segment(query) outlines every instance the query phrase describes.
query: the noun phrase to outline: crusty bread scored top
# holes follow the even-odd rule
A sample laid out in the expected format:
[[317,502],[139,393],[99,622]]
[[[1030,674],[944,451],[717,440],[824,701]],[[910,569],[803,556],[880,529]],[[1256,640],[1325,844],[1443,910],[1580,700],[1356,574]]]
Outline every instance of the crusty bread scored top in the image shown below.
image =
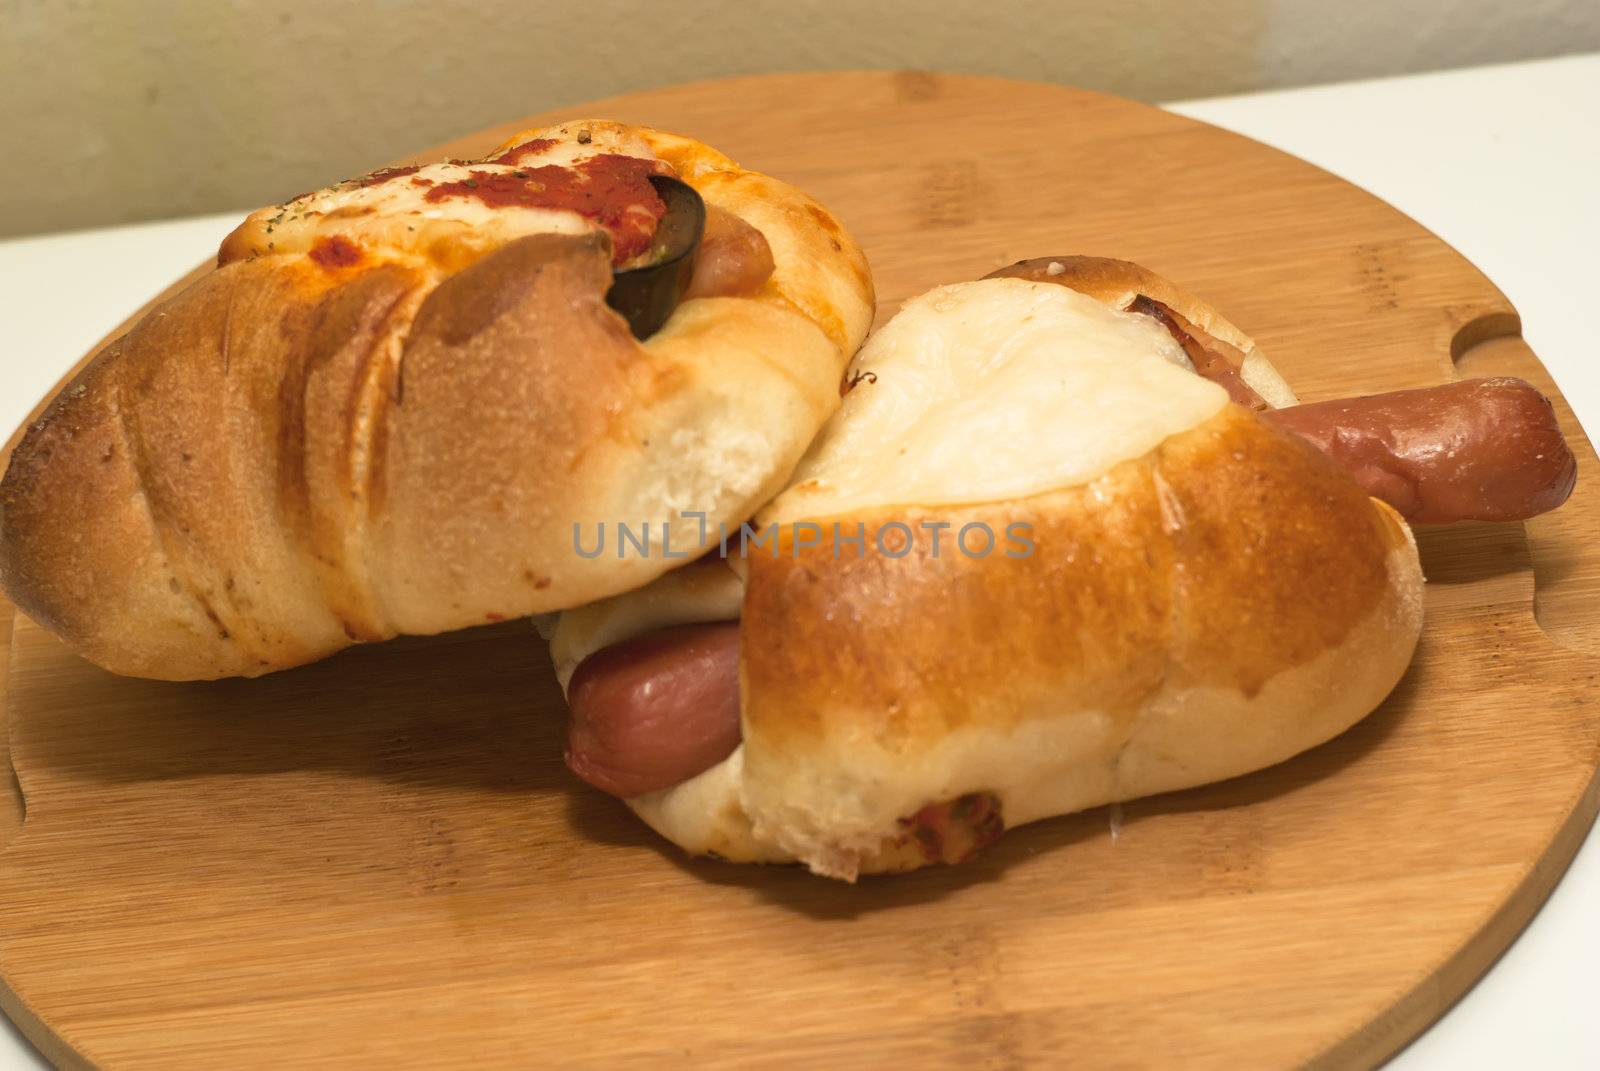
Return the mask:
[[65,386],[19,444],[0,488],[0,586],[21,609],[95,662],[118,673],[173,679],[254,675],[314,660],[355,642],[440,631],[582,604],[644,584],[678,562],[656,555],[583,557],[574,551],[574,525],[681,523],[685,509],[735,524],[776,491],[838,399],[839,376],[868,328],[874,303],[862,252],[829,212],[797,189],[751,171],[689,138],[594,119],[519,134],[508,145],[535,139],[656,157],[717,208],[759,229],[771,250],[775,270],[756,294],[687,299],[657,333],[640,343],[604,301],[613,273],[607,235],[539,212],[505,215],[355,196],[376,187],[359,181],[253,214],[223,245],[218,268],[144,318]]

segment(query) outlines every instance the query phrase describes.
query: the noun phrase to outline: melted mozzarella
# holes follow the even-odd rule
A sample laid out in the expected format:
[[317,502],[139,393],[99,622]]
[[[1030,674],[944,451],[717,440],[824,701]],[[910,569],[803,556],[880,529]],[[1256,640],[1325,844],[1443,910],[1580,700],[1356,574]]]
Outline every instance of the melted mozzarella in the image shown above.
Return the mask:
[[763,512],[763,522],[830,516],[879,506],[953,504],[1021,497],[1086,483],[1123,461],[1141,456],[1169,436],[1200,424],[1227,404],[1226,391],[1191,372],[1183,351],[1165,330],[1149,317],[1114,310],[1063,286],[1001,277],[940,287],[911,300],[859,351],[854,368],[873,375],[852,389],[799,466],[792,484]]

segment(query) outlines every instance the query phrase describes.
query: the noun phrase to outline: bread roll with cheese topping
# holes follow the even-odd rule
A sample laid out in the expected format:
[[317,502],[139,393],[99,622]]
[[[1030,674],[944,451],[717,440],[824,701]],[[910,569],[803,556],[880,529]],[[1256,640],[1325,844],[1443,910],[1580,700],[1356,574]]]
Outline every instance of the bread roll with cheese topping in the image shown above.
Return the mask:
[[[835,878],[961,859],[1006,826],[1231,777],[1280,762],[1341,732],[1376,707],[1404,673],[1422,626],[1422,576],[1409,527],[1312,446],[1261,419],[1198,374],[1167,330],[1111,299],[1148,286],[1148,273],[1128,265],[1119,284],[1098,261],[1095,287],[1008,277],[942,286],[908,302],[857,355],[858,383],[807,453],[789,486],[758,514],[778,548],[737,561],[707,560],[640,591],[562,614],[551,647],[564,684],[587,654],[647,630],[739,612],[742,744],[723,762],[678,785],[627,800],[650,825],[691,852],[744,861],[797,861]],[[795,538],[800,523],[864,533],[863,550]],[[1194,327],[1223,320],[1170,286],[1158,297]],[[963,528],[997,537],[989,553],[962,552],[956,541]],[[1253,373],[1261,396],[1293,402],[1278,375]],[[1003,533],[1026,530],[1029,553],[1007,553]],[[1240,334],[1232,344],[1265,362]]]

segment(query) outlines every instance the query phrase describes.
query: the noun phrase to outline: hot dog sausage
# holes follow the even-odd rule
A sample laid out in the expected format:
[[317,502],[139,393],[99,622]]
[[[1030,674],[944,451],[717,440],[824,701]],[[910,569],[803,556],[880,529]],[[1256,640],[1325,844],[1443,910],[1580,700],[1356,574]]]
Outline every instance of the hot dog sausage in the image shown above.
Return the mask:
[[[1523,380],[1498,378],[1304,405],[1262,413],[1262,417],[1304,438],[1342,465],[1370,494],[1391,504],[1409,520],[1438,524],[1462,519],[1519,520],[1558,507],[1573,490],[1576,463],[1559,430],[1549,401]],[[722,761],[740,742],[737,622],[666,629],[601,650],[579,665],[568,692],[573,716],[566,762],[580,777],[605,791],[625,797],[676,785]]]
[[1297,406],[1263,413],[1264,418],[1307,439],[1340,464],[1371,495],[1389,503],[1409,521],[1441,524],[1466,519],[1504,521],[1525,519],[1558,507],[1571,494],[1576,478],[1576,462],[1562,436],[1549,401],[1532,386],[1517,378],[1474,379],[1440,386]]
[[705,225],[690,283],[683,296],[683,300],[700,297],[750,295],[760,290],[775,269],[770,247],[761,231],[737,216],[714,206],[707,206]]
[[626,798],[678,784],[724,760],[740,743],[738,667],[739,624],[729,622],[678,627],[647,634],[600,650],[579,663],[567,690],[571,714],[566,763],[579,777],[603,791]]

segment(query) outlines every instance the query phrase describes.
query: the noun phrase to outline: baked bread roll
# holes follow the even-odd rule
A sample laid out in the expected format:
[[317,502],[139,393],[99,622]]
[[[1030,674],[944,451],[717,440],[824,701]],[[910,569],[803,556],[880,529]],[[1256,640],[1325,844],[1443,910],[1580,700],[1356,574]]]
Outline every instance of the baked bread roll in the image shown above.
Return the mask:
[[[563,613],[552,634],[552,656],[566,688],[593,653],[667,625],[740,617],[738,686],[742,743],[724,760],[685,781],[626,799],[643,820],[688,851],[742,861],[796,861],[836,879],[963,859],[1007,826],[1235,776],[1279,762],[1335,736],[1376,707],[1407,668],[1422,624],[1422,575],[1408,525],[1308,443],[1229,399],[1229,390],[1200,374],[1175,334],[1153,317],[1123,310],[1150,292],[1190,330],[1235,350],[1253,398],[1290,405],[1295,397],[1249,341],[1206,306],[1133,265],[1065,257],[1040,280],[1007,276],[940,287],[910,301],[857,355],[857,383],[801,462],[790,485],[758,514],[774,545],[708,559],[635,592]],[[833,532],[864,536],[841,549]]]
[[[839,398],[840,376],[872,319],[873,291],[862,252],[822,205],[688,138],[596,119],[521,133],[483,161],[385,169],[253,214],[223,243],[216,270],[153,311],[66,385],[18,445],[0,488],[0,586],[19,608],[93,661],[118,673],[169,679],[254,675],[315,660],[350,644],[410,633],[431,633],[586,603],[648,583],[679,559],[575,554],[575,527],[623,522],[671,532],[678,552],[699,550],[683,510],[736,522],[777,491]],[[667,322],[641,341],[605,300],[615,278],[664,254],[653,245],[666,210],[656,178],[687,182],[706,207],[700,267]]]

